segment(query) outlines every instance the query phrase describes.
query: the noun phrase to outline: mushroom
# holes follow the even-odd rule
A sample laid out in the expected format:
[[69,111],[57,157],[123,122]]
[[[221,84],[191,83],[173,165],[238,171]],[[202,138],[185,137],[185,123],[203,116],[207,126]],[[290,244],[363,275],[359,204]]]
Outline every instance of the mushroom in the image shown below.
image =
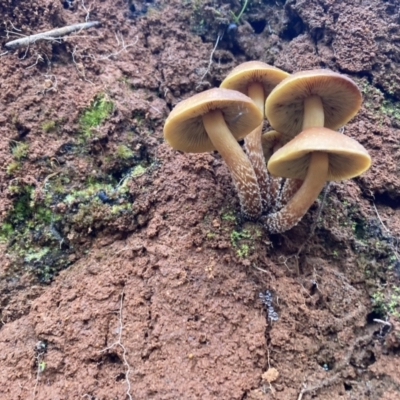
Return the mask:
[[329,70],[321,69],[294,73],[277,85],[266,101],[266,115],[272,127],[283,135],[283,143],[286,143],[303,130],[312,127],[324,127],[335,130],[347,123],[358,111],[361,105],[361,94],[357,86],[350,78]]
[[272,175],[294,179],[300,179],[304,181],[301,187],[283,208],[279,211],[268,215],[262,218],[262,222],[268,231],[272,233],[281,233],[291,228],[297,224],[315,200],[321,191],[326,181],[338,181],[358,176],[370,167],[371,159],[365,148],[355,140],[342,134],[323,127],[306,129],[275,153],[269,160],[268,169]]
[[[289,74],[277,68],[259,61],[249,61],[241,64],[232,70],[230,74],[225,78],[219,87],[238,91],[248,96],[256,103],[263,115],[264,115],[265,100],[275,86],[288,76]],[[270,182],[263,155],[261,140],[262,122],[258,127],[245,138],[245,146],[249,159],[253,166],[257,179],[260,190],[262,202],[264,210],[268,210],[271,204],[270,186]]]
[[174,149],[188,152],[197,153],[218,150],[230,170],[239,198],[243,215],[250,219],[257,219],[261,214],[261,199],[256,177],[252,166],[250,162],[237,141],[243,138],[257,127],[263,121],[263,114],[249,97],[239,92],[226,89],[214,88],[195,95],[177,104],[168,117],[164,126],[164,136],[166,140]]

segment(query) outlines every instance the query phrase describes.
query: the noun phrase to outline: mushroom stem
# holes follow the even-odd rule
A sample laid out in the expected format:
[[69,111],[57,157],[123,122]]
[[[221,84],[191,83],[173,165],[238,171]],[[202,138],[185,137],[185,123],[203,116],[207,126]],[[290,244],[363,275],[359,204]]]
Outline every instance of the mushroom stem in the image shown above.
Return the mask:
[[264,115],[264,108],[265,104],[264,89],[262,84],[255,82],[254,82],[249,85],[247,89],[248,93],[248,95],[253,101]]
[[258,219],[262,211],[260,193],[255,172],[249,160],[238,143],[233,136],[226,124],[222,112],[219,110],[207,112],[202,118],[204,126],[212,143],[221,155],[228,167],[237,190],[241,206],[241,210],[245,217],[251,219]]
[[[270,181],[270,177],[266,167],[263,151],[261,137],[263,124],[259,124],[261,125],[258,127],[245,137],[245,146],[246,152],[255,172],[260,192],[263,209],[265,212],[271,207]],[[254,102],[263,114],[264,116],[264,109],[265,101],[263,84],[253,83],[248,86],[248,95]]]
[[[277,190],[277,195],[271,211],[272,213],[276,212],[289,202],[289,201],[302,185],[303,181],[299,179],[287,178],[281,185],[280,190]],[[283,180],[283,178],[275,178],[276,181],[278,179]]]
[[304,100],[304,111],[303,124],[302,129],[304,130],[308,128],[317,127],[323,127],[325,120],[323,104],[321,98],[316,95],[308,97]]
[[279,211],[268,215],[262,218],[262,222],[266,229],[271,233],[281,233],[290,229],[298,223],[313,203],[321,191],[327,179],[329,164],[329,157],[327,153],[323,152],[313,152],[310,156],[310,161],[306,176],[304,181],[300,188],[284,207]]

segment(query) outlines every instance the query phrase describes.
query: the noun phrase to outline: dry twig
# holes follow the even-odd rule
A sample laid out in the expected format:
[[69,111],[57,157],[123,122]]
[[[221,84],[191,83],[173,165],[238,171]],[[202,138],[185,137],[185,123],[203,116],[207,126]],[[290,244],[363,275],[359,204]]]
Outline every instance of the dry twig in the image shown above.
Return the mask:
[[[385,231],[389,234],[391,239],[393,238],[393,237],[390,230],[388,229],[382,220],[377,208],[374,202],[372,202],[373,207],[378,218],[378,219],[380,222]],[[400,261],[400,257],[398,252],[392,240],[390,242],[390,246],[395,256],[397,261]]]
[[15,49],[20,47],[27,46],[40,40],[56,40],[56,39],[76,31],[79,31],[84,29],[88,29],[95,26],[97,26],[101,23],[98,21],[94,21],[92,22],[88,22],[75,24],[71,25],[32,35],[17,39],[6,43],[5,46],[9,49]]
[[85,22],[89,22],[88,21],[90,17],[90,14],[91,8],[87,9],[85,5],[84,0],[80,1],[82,2],[82,6],[85,11],[86,11]]
[[216,49],[222,36],[223,35],[219,34],[216,40],[214,47],[211,52],[208,66],[206,70],[202,76],[197,86],[196,85],[196,89],[200,87],[203,82],[203,80],[208,73],[209,73],[213,59],[213,56]]

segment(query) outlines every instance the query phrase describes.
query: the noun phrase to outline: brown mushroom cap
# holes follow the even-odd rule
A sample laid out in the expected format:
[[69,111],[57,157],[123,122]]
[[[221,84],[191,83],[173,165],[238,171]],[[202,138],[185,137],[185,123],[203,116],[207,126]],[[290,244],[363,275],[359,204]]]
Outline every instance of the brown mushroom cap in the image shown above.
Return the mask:
[[291,75],[278,84],[266,100],[265,111],[267,118],[274,129],[284,134],[287,140],[289,140],[302,131],[304,112],[304,101],[307,97],[314,96],[319,96],[322,102],[325,117],[324,126],[333,130],[335,130],[347,123],[350,119],[354,117],[361,105],[362,98],[359,90],[355,83],[349,78],[338,73],[329,70],[321,69],[299,72]]
[[274,88],[284,79],[290,75],[288,73],[260,61],[250,61],[241,64],[234,68],[221,84],[220,87],[228,89],[235,90],[247,95],[248,93],[248,86],[253,83],[258,83],[262,84],[264,91],[264,96],[267,97]]
[[174,149],[194,153],[206,152],[215,150],[214,146],[210,140],[204,126],[202,117],[210,111],[220,110],[229,129],[236,140],[240,140],[262,123],[263,115],[251,99],[245,95],[239,92],[231,90],[219,88],[214,88],[209,90],[199,93],[177,104],[168,117],[164,126],[164,136],[167,141]]
[[268,165],[268,169],[272,175],[289,178],[304,179],[307,173],[311,152],[321,152],[328,153],[329,157],[329,163],[327,180],[338,181],[351,178],[360,175],[370,167],[371,163],[371,159],[366,149],[359,143],[355,140],[338,132],[325,128],[310,128],[303,131],[288,143],[277,151],[270,159]]

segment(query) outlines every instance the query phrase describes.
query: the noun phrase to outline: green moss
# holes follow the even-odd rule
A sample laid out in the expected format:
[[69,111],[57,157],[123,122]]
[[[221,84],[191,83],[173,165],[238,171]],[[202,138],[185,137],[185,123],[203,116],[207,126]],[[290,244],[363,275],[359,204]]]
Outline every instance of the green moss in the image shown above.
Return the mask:
[[[22,234],[22,228],[27,229],[35,227],[38,224],[49,224],[52,219],[52,210],[43,205],[35,205],[35,204],[32,198],[33,192],[33,187],[29,185],[18,187],[11,187],[16,196],[14,200],[12,209],[9,212],[1,229],[0,235],[7,239],[15,230]],[[10,230],[10,226],[13,228]]]
[[231,241],[232,246],[236,247],[239,240],[246,239],[250,239],[251,237],[250,233],[247,230],[243,229],[244,230],[240,231],[233,230],[230,235]]
[[17,142],[12,146],[11,151],[13,156],[15,160],[19,161],[27,156],[29,148],[29,145],[25,143],[19,142]]
[[249,243],[249,239],[252,239],[252,236],[248,230],[242,229],[244,230],[240,231],[233,230],[230,235],[232,247],[236,248],[236,254],[240,257],[247,257],[249,254],[252,247]]
[[47,282],[52,279],[55,273],[69,264],[68,255],[60,249],[60,234],[54,235],[55,229],[52,222],[58,221],[61,217],[54,215],[50,207],[50,197],[46,194],[40,203],[34,202],[34,187],[27,185],[16,185],[8,188],[14,197],[13,204],[0,228],[0,237],[1,241],[8,243],[8,251],[16,256],[17,262],[20,268],[31,271],[40,281]]
[[51,120],[47,120],[43,122],[41,126],[43,131],[47,133],[47,132],[51,132],[55,130],[56,128],[56,122]]
[[384,293],[383,290],[378,290],[372,294],[372,302],[374,311],[383,316],[389,315],[398,318],[400,317],[400,288],[396,286],[392,287],[392,288],[390,293]]
[[132,158],[134,154],[132,150],[128,147],[124,145],[119,145],[117,148],[116,154],[118,158],[123,159],[127,159]]
[[400,102],[393,102],[388,100],[384,100],[381,107],[380,108],[380,112],[385,115],[392,119],[394,119],[398,121],[400,121]]
[[21,165],[20,162],[16,161],[14,161],[7,165],[6,170],[6,171],[8,175],[12,175],[19,169]]
[[214,238],[216,235],[216,234],[212,232],[208,232],[206,235],[207,239],[211,239],[210,240]]
[[[373,113],[376,117],[380,119],[380,124],[383,124],[383,119],[382,114],[390,118],[390,119],[400,121],[400,102],[389,98],[379,89],[370,84],[365,80],[361,80],[359,83],[361,90],[364,95],[365,99],[364,104],[367,109]],[[393,95],[393,92],[389,91],[389,95]]]
[[14,229],[12,223],[8,222],[4,222],[4,223],[0,225],[0,241],[2,242],[6,242],[10,238],[13,233]]
[[[110,157],[115,158],[119,157],[129,159],[109,174],[97,168],[96,176],[88,177],[84,183],[74,175],[52,174],[43,188],[22,184],[16,178],[8,188],[12,203],[4,220],[0,227],[0,240],[7,244],[7,252],[13,257],[14,263],[13,274],[29,271],[41,282],[49,282],[58,272],[71,264],[71,256],[79,246],[75,244],[85,237],[95,235],[103,229],[129,231],[136,228],[135,217],[138,211],[132,207],[133,199],[126,182],[131,178],[145,173],[147,164],[136,166],[139,156],[124,143]],[[90,134],[90,127],[100,124],[112,110],[112,103],[98,98],[81,116],[79,121],[83,132]],[[8,169],[9,173],[14,172],[23,161],[15,160]],[[24,147],[14,148],[22,144],[12,142],[10,150],[19,154]],[[121,175],[126,178],[121,181]]]
[[112,102],[106,99],[105,95],[98,95],[93,101],[90,106],[84,111],[79,120],[81,131],[84,137],[87,138],[91,137],[93,128],[97,127],[103,123],[111,114],[113,112],[114,106]]
[[77,190],[72,190],[65,196],[64,201],[67,205],[71,205],[75,203],[86,203],[92,200],[99,201],[98,197],[96,195],[102,190],[108,197],[113,190],[113,185],[97,181],[93,181],[90,177],[85,184],[84,188]]
[[27,252],[27,253],[25,256],[25,261],[28,262],[37,261],[41,259],[47,254],[48,254],[50,250],[48,247],[44,247],[44,248],[39,249],[36,251]]
[[241,244],[237,250],[237,254],[238,256],[243,258],[248,256],[250,251],[250,246],[246,244]]
[[221,219],[224,221],[230,221],[235,222],[236,220],[236,218],[233,212],[232,211],[228,211],[230,212],[227,212],[221,215]]
[[111,208],[111,214],[116,215],[123,213],[129,210],[131,206],[130,204],[126,203],[124,204],[112,205]]
[[146,168],[139,164],[140,165],[135,166],[132,171],[131,175],[132,177],[136,177],[142,175],[146,172]]

